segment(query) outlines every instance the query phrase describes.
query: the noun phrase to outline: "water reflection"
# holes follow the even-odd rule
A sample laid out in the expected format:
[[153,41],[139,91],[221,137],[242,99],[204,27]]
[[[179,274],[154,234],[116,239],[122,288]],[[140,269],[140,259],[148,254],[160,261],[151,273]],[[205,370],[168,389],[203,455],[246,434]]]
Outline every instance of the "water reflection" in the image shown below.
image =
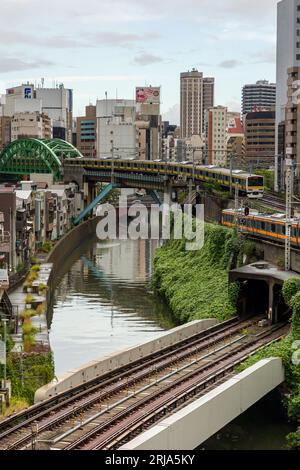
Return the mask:
[[158,335],[164,330],[174,326],[170,312],[164,304],[147,290],[146,285],[151,275],[153,255],[158,242],[149,240],[105,242],[91,240],[83,244],[64,265],[64,270],[60,274],[55,292],[53,309],[50,313],[50,342],[54,354],[56,374],[58,376],[89,361],[96,359],[104,355],[144,341]]

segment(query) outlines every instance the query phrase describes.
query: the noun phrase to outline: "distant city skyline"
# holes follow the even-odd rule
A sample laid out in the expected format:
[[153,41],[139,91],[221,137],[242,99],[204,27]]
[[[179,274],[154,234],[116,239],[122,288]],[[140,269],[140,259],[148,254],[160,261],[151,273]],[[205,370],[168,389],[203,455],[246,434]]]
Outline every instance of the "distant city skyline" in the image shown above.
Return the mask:
[[134,99],[136,85],[162,86],[162,112],[164,118],[179,125],[180,73],[196,68],[206,76],[215,77],[215,103],[236,111],[240,111],[242,86],[263,79],[275,82],[276,70],[275,64],[276,50],[276,10],[277,0],[253,0],[250,5],[247,0],[184,0],[152,0],[150,9],[147,0],[90,0],[88,8],[80,0],[45,0],[41,3],[37,0],[1,0],[0,62],[0,93],[5,93],[5,89],[27,81],[39,83],[45,77],[45,87],[53,86],[54,81],[74,90],[74,116],[84,115],[85,106],[105,97],[106,90],[109,98]]

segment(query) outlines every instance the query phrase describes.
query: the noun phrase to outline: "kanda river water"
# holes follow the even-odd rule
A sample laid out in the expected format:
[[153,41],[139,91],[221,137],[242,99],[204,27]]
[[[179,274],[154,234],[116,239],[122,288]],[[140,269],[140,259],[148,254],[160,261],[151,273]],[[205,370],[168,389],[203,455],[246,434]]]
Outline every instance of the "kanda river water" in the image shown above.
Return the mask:
[[127,240],[100,242],[95,239],[81,245],[65,263],[63,271],[59,274],[54,295],[53,307],[51,312],[50,343],[54,356],[56,376],[59,376],[88,362],[106,355],[143,342],[156,336],[175,325],[169,310],[163,302],[150,292],[148,285],[151,276],[154,252],[160,242],[151,240]]

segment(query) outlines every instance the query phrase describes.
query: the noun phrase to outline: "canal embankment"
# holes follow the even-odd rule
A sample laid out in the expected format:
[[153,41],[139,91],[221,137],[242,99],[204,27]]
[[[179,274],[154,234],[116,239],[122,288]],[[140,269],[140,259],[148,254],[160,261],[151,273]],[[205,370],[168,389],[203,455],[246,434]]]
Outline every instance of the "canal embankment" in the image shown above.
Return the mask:
[[98,218],[93,218],[74,228],[58,241],[57,241],[48,255],[44,253],[38,254],[27,274],[10,291],[10,299],[17,313],[12,330],[9,335],[7,361],[7,377],[11,384],[12,396],[11,407],[9,412],[18,410],[32,403],[36,390],[53,379],[55,371],[49,338],[49,312],[56,283],[55,278],[62,265],[82,241],[95,235]]

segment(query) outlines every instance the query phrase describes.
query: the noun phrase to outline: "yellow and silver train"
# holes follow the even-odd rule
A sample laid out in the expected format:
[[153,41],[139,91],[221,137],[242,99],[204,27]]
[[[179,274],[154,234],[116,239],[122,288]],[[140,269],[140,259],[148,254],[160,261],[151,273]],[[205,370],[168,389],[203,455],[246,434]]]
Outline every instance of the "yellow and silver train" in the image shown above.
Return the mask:
[[149,175],[164,175],[168,177],[174,177],[185,180],[193,179],[197,182],[216,183],[229,190],[232,182],[232,189],[238,188],[240,193],[246,195],[250,198],[262,198],[264,193],[264,178],[261,176],[247,173],[241,170],[235,170],[231,173],[229,169],[222,168],[215,166],[195,165],[191,162],[184,162],[180,163],[172,162],[148,161],[137,160],[85,159],[80,158],[78,159],[69,159],[64,161],[64,166],[81,166],[88,170],[103,170],[111,171],[113,166],[114,172],[142,174]]
[[[263,214],[256,211],[250,211],[248,216],[245,215],[245,209],[240,209],[236,211],[233,209],[229,209],[222,211],[222,225],[229,227],[236,227],[241,231],[252,236],[269,240],[279,243],[285,243],[286,237],[286,218],[285,214]],[[293,219],[292,223],[291,244],[295,247],[300,247],[300,219]]]

